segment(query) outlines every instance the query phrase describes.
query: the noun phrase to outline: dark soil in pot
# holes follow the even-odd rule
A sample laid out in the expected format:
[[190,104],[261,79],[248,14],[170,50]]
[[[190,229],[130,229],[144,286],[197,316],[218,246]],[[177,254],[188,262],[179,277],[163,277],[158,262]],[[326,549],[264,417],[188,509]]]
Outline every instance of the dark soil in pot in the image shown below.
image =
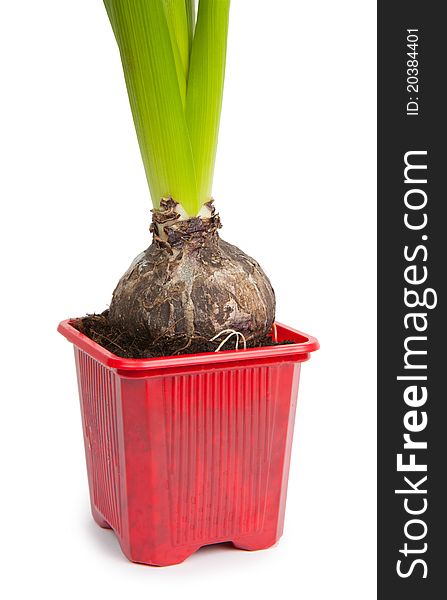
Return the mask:
[[[139,359],[216,351],[228,335],[222,334],[217,340],[211,341],[198,336],[187,338],[180,336],[176,339],[166,342],[166,340],[156,340],[148,345],[148,339],[136,337],[110,323],[108,309],[100,314],[88,315],[82,318],[74,319],[71,324],[79,331],[115,355],[125,358]],[[266,335],[261,338],[249,340],[246,345],[249,348],[281,345],[295,343],[291,341],[275,342],[270,336]],[[220,348],[220,350],[236,350],[236,336],[232,335]],[[243,349],[243,343],[239,338],[238,349]]]

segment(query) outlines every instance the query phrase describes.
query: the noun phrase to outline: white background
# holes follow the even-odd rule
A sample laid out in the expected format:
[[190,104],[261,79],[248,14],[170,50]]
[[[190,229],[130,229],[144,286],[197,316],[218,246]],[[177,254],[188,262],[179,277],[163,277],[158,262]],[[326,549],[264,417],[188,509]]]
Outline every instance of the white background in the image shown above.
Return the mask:
[[242,598],[280,598],[367,600],[375,596],[375,1],[233,0],[230,27],[227,79],[214,193],[224,226],[223,237],[258,259],[270,277],[277,293],[277,319],[319,337],[322,349],[303,366],[284,535],[277,548],[250,554],[223,546],[204,548],[178,567],[156,568],[133,565],[124,558],[112,532],[99,529],[90,518],[81,428],[72,349],[55,331],[59,320],[105,308],[115,284],[134,256],[149,244],[150,203],[114,39],[101,0],[1,2],[0,15],[1,107],[0,111],[1,279],[1,504],[1,586],[6,588],[5,598]]

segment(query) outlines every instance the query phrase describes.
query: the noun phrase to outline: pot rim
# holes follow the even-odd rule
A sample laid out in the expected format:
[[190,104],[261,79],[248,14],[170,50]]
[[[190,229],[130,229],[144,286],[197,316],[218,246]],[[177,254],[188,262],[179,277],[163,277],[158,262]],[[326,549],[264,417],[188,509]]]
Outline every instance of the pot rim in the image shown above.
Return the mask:
[[234,350],[193,354],[139,359],[122,358],[107,350],[73,327],[71,323],[74,319],[66,319],[59,324],[58,331],[69,341],[105,366],[122,371],[148,370],[203,365],[221,365],[237,361],[266,360],[276,359],[280,361],[289,360],[293,362],[304,362],[310,358],[310,353],[319,349],[320,345],[316,338],[300,331],[287,326],[278,322],[274,322],[280,339],[293,339],[295,343],[291,344]]

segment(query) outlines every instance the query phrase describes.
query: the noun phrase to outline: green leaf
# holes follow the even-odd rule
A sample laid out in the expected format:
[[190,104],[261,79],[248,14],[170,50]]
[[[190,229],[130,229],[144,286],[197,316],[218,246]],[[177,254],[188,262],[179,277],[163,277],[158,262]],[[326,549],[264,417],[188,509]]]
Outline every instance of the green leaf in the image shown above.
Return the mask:
[[195,23],[196,19],[195,8],[195,0],[185,0],[186,11],[187,17],[188,32],[189,46],[190,52],[191,52],[194,35]]
[[195,23],[195,0],[104,0],[120,52],[131,107],[143,160],[154,206],[158,208],[161,197],[171,196],[182,205],[188,215],[197,215],[202,204],[210,200],[223,93],[230,0],[199,0],[197,23]]
[[210,199],[218,137],[224,82],[230,0],[200,0],[191,56],[187,89],[186,106],[186,119],[190,136],[194,160],[199,201],[200,205]]
[[189,67],[190,39],[189,35],[187,9],[185,0],[163,0],[167,20],[171,36],[172,45],[178,48],[185,81],[187,80]]
[[182,205],[188,214],[195,215],[200,208],[196,183],[194,162],[181,93],[169,28],[163,4],[160,0],[104,0],[120,52],[133,117],[154,206],[158,208],[161,197],[171,196]]

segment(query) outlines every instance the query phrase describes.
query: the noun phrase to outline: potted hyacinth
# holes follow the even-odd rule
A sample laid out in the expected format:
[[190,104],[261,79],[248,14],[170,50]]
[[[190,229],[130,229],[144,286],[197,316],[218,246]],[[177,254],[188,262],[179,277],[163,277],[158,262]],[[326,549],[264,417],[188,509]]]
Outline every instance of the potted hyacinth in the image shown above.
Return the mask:
[[230,0],[199,0],[197,16],[194,0],[103,0],[120,53],[131,108],[153,205],[151,227],[152,241],[148,248],[135,258],[115,288],[108,311],[62,322],[58,330],[74,344],[79,386],[92,511],[98,525],[113,528],[128,559],[158,566],[178,563],[204,544],[232,541],[239,548],[254,550],[272,546],[282,534],[289,464],[300,367],[318,347],[316,339],[275,322],[275,297],[270,281],[255,260],[219,236],[220,222],[212,197],[212,184],[223,92]]

